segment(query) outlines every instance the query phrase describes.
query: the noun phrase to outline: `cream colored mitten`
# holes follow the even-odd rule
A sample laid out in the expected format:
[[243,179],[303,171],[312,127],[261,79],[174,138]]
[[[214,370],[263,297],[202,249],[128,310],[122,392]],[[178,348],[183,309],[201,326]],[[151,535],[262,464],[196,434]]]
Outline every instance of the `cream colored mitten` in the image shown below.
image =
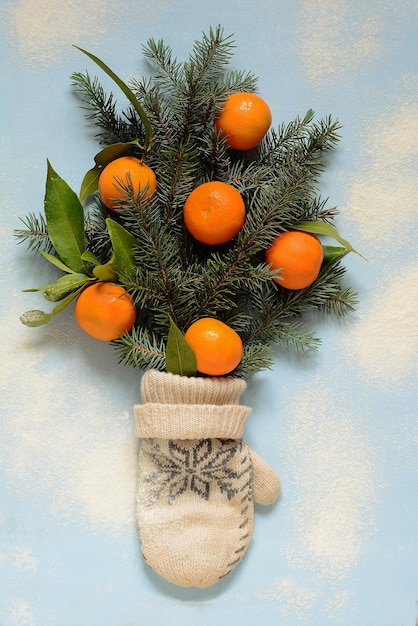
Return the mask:
[[235,378],[214,378],[184,377],[152,370],[144,373],[141,385],[142,405],[134,406],[137,435],[140,439],[137,502],[137,517],[142,553],[149,566],[163,578],[181,587],[207,587],[213,585],[229,573],[242,560],[251,539],[253,527],[253,502],[272,505],[280,491],[280,481],[274,471],[241,439],[250,408],[239,405],[239,399],[246,386],[243,380]]

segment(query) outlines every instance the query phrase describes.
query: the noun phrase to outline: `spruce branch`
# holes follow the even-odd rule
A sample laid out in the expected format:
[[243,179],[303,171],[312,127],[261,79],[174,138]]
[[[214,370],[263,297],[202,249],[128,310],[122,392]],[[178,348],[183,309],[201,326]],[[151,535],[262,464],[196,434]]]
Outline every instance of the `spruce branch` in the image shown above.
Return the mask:
[[331,261],[324,264],[319,277],[320,284],[319,296],[322,291],[322,299],[318,308],[327,314],[333,314],[339,316],[343,316],[353,311],[358,303],[358,294],[349,287],[342,287],[341,284],[346,271],[339,261]]
[[295,321],[293,322],[282,322],[277,329],[277,333],[275,337],[275,342],[284,344],[285,348],[299,355],[306,353],[307,351],[316,352],[321,344],[321,340],[315,336],[311,329],[305,326],[302,322]]
[[187,61],[180,63],[173,55],[171,47],[160,40],[149,39],[143,50],[145,56],[158,68],[152,82],[157,86],[157,93],[169,99],[171,107],[171,113],[177,119],[178,139],[183,141],[193,136],[197,136],[207,128],[215,113],[220,107],[228,94],[235,91],[255,89],[256,79],[251,73],[232,72],[228,75],[229,81],[220,82],[220,76],[223,76],[232,54],[232,36],[224,37],[222,28],[218,26],[216,30],[210,29],[209,35],[203,35],[202,41],[197,41]]
[[234,373],[237,376],[247,378],[252,374],[265,369],[271,369],[274,363],[273,353],[270,345],[261,343],[252,343],[244,346],[243,356],[241,361]]
[[157,178],[160,182],[158,191],[161,208],[162,218],[166,226],[178,230],[182,227],[182,213],[184,204],[190,192],[195,187],[195,181],[203,176],[202,167],[199,156],[198,150],[188,142],[179,144],[176,148],[162,149],[159,154],[159,159],[156,165]]
[[201,137],[197,146],[203,171],[207,180],[217,180],[226,182],[230,175],[230,170],[232,162],[225,138],[218,137],[214,127],[212,130],[207,130]]
[[84,73],[78,72],[74,72],[71,76],[73,86],[82,103],[81,108],[85,110],[86,118],[93,121],[95,125],[101,129],[97,135],[104,144],[129,141],[133,137],[137,136],[133,130],[132,126],[137,127],[137,117],[132,118],[132,112],[126,113],[126,120],[116,112],[116,103],[112,92],[108,96],[104,90],[97,77],[92,79],[87,71]]
[[130,334],[126,334],[113,342],[115,346],[115,353],[120,364],[133,366],[141,368],[153,368],[161,371],[165,369],[165,355],[166,345],[164,341],[158,338],[155,334],[144,328],[134,328]]
[[341,127],[338,121],[328,116],[318,122],[312,122],[313,116],[313,111],[309,110],[303,119],[297,117],[287,125],[283,124],[276,129],[272,129],[261,144],[260,155],[260,161],[272,167],[291,167],[295,164],[303,165],[310,171],[313,181],[317,180],[318,175],[324,170],[326,164],[323,156],[335,147],[340,140],[339,131]]
[[178,326],[177,311],[173,304],[175,296],[175,286],[182,268],[179,262],[179,241],[174,231],[165,224],[158,210],[158,206],[155,200],[144,199],[142,194],[134,195],[132,188],[127,187],[123,210],[120,217],[124,226],[137,240],[135,254],[136,272],[126,286],[132,294],[137,305],[143,306],[154,311],[154,317],[157,322],[160,318],[159,311],[164,310],[163,325],[166,330],[169,320],[169,315]]
[[175,97],[181,94],[185,97],[186,93],[185,87],[183,81],[183,65],[174,58],[171,47],[162,40],[155,41],[154,38],[150,38],[142,49],[143,55],[151,61],[154,68],[159,68],[154,72],[153,81],[160,89],[163,94],[164,92],[169,100],[171,96]]
[[45,216],[42,214],[36,215],[30,212],[27,216],[18,218],[23,223],[24,228],[14,230],[14,235],[20,244],[21,243],[26,242],[28,251],[35,253],[39,253],[42,251],[49,253],[53,252],[53,246],[47,231]]
[[139,80],[132,78],[128,84],[146,111],[148,118],[153,129],[153,141],[154,151],[156,152],[165,147],[171,147],[175,144],[178,133],[178,115],[175,109],[166,98],[163,91],[150,79],[143,79]]
[[112,245],[106,223],[106,214],[107,212],[100,200],[97,198],[96,202],[90,207],[89,211],[86,212],[84,224],[86,243],[86,248],[90,251],[103,263],[109,259]]
[[235,46],[232,35],[224,36],[224,29],[218,25],[215,30],[210,27],[209,34],[202,33],[202,39],[195,41],[191,54],[189,56],[189,61],[185,63],[185,67],[186,73],[193,79],[192,84],[196,86],[204,80],[209,83],[216,82],[230,62]]

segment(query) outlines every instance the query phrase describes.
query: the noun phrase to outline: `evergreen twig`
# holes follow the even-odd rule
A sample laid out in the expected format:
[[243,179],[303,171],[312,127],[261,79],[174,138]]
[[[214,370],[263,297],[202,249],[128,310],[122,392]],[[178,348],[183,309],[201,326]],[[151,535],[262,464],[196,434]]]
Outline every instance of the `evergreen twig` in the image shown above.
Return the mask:
[[27,216],[19,218],[22,223],[24,228],[14,230],[14,235],[19,243],[27,242],[27,250],[35,253],[43,251],[49,253],[54,249],[48,235],[45,218],[43,214],[36,215],[30,212]]

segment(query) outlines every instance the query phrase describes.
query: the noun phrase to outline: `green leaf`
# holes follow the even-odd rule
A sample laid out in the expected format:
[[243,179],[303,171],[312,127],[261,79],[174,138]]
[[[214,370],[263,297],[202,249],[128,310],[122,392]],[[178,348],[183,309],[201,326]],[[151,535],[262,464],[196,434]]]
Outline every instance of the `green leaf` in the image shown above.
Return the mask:
[[63,263],[62,262],[59,258],[44,251],[40,251],[41,255],[45,257],[48,261],[61,270],[69,274],[74,273],[73,270]]
[[166,368],[169,373],[178,374],[184,376],[195,376],[197,371],[196,357],[191,347],[187,342],[183,334],[178,328],[170,317],[170,327],[167,344],[166,353]]
[[93,280],[84,274],[72,273],[59,278],[56,282],[38,287],[22,290],[25,293],[44,291],[44,297],[49,301],[58,301],[87,283],[88,282]]
[[142,149],[137,140],[124,143],[116,143],[106,147],[94,156],[95,166],[86,173],[83,179],[80,190],[79,197],[81,202],[91,194],[98,190],[98,181],[103,168],[112,161],[123,156],[132,154],[134,146]]
[[78,273],[71,273],[73,274],[66,275],[58,279],[56,283],[48,285],[44,288],[44,297],[49,301],[55,302],[61,300],[71,293],[77,290],[88,282],[92,280],[84,274]]
[[144,110],[134,94],[131,90],[101,59],[89,52],[75,45],[74,47],[85,54],[99,66],[119,87],[131,103],[141,119],[145,132],[145,140],[143,148],[145,154],[149,150],[152,139],[152,128]]
[[20,321],[25,325],[31,327],[36,327],[44,325],[50,321],[53,317],[59,313],[71,303],[78,295],[82,291],[83,287],[81,288],[71,294],[61,301],[50,313],[46,313],[40,310],[34,310],[28,311],[20,316]]
[[362,256],[358,251],[354,249],[350,242],[344,239],[339,233],[335,227],[328,223],[321,220],[315,221],[305,221],[301,222],[296,225],[292,226],[292,228],[300,230],[314,234],[319,234],[331,237],[338,241],[348,252],[353,252],[361,256]]
[[311,108],[309,108],[305,115],[305,116],[302,121],[302,124],[306,125],[307,124],[311,122],[315,114],[314,110]]
[[345,256],[349,251],[348,249],[344,247],[336,246],[322,245],[324,256],[324,261],[328,261]]
[[31,293],[36,292],[43,291],[48,287],[51,285],[45,285],[38,287],[34,288],[30,288],[22,290],[23,293]]
[[85,266],[81,256],[85,250],[84,219],[84,212],[81,203],[76,194],[69,186],[53,169],[48,160],[48,171],[47,176],[44,207],[48,233],[53,246],[62,262],[75,272],[85,273]]
[[90,251],[86,250],[81,256],[82,260],[87,262],[95,266],[100,264],[100,262],[98,258]]
[[96,165],[85,174],[80,187],[79,198],[82,203],[89,195],[90,195],[97,191],[98,187],[98,182],[101,171],[100,167]]
[[115,257],[115,268],[118,275],[129,273],[134,265],[134,258],[133,251],[137,241],[132,235],[119,224],[110,218],[106,218],[106,224],[112,244]]
[[110,261],[105,264],[97,265],[93,270],[93,275],[101,281],[116,281],[118,277],[116,272],[115,265],[115,257],[113,253]]
[[20,316],[20,321],[25,325],[29,327],[37,327],[48,323],[53,316],[51,313],[46,313],[40,310],[31,310],[26,312]]
[[132,154],[134,147],[141,148],[137,139],[129,142],[123,142],[112,144],[106,147],[96,154],[94,158],[96,164],[101,167],[105,167],[107,165],[112,161],[120,157]]

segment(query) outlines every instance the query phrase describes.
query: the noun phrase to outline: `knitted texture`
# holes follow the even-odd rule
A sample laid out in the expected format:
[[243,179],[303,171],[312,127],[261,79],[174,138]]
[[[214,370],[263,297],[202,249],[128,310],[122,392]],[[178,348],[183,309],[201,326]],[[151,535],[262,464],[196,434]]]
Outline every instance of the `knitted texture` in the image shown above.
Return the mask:
[[176,585],[206,587],[213,585],[226,575],[240,562],[248,547],[253,532],[254,501],[266,504],[274,503],[280,490],[280,481],[274,472],[241,438],[250,409],[237,404],[246,386],[244,380],[229,378],[189,378],[150,370],[143,375],[141,387],[143,404],[134,407],[137,434],[140,438],[137,501],[137,516],[142,553],[146,562],[161,576]]
[[237,404],[247,384],[241,379],[215,378],[191,378],[158,372],[152,369],[143,376],[141,387],[142,405],[134,407],[136,419],[136,435],[142,438],[150,437],[180,439],[211,438],[236,439],[242,436],[245,423],[251,409]]

